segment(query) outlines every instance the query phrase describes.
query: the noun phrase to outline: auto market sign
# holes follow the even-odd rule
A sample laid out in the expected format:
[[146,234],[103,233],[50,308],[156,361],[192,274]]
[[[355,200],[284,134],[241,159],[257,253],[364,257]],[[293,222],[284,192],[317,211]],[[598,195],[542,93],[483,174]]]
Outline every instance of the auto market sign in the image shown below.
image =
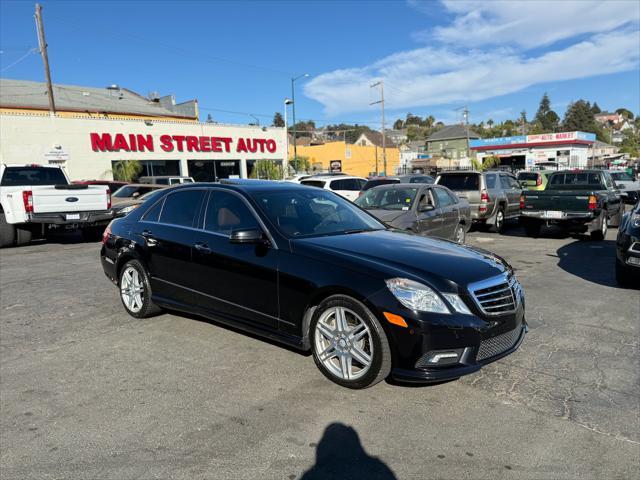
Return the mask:
[[149,134],[116,134],[91,132],[90,137],[92,150],[96,152],[118,152],[122,151],[129,152],[154,152],[157,145],[163,152],[206,152],[267,153],[275,153],[277,146],[275,140],[262,138],[246,138],[242,137],[235,139],[228,137],[197,136],[181,135],[159,135],[159,144],[155,143],[154,136]]

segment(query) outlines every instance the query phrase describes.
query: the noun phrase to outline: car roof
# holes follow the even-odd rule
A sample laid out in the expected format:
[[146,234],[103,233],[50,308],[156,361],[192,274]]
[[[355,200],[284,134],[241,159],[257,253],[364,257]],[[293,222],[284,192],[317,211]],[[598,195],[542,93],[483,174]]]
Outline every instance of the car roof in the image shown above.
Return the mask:
[[165,185],[160,184],[142,183],[128,183],[130,184],[126,184],[122,185],[125,186],[129,187],[130,186],[135,187],[139,187],[150,188],[148,187],[157,188],[164,188],[167,186]]
[[365,178],[356,176],[344,175],[317,175],[319,176],[314,176],[311,178],[305,179],[301,181],[314,180],[338,180],[351,179],[355,179],[368,180]]
[[194,188],[220,188],[237,191],[244,191],[248,192],[257,191],[267,191],[280,190],[284,191],[299,190],[309,191],[311,187],[292,182],[275,180],[241,179],[233,179],[230,181],[226,179],[221,182],[199,182],[182,184],[166,187],[165,189],[170,191]]

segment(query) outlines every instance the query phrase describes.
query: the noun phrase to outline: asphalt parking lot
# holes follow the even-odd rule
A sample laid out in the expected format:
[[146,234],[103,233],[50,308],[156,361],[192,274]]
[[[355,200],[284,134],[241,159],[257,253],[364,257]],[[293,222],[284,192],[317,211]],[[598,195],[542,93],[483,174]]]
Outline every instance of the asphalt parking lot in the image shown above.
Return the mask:
[[468,377],[441,385],[413,387],[383,383],[361,392],[343,389],[325,379],[308,356],[195,317],[169,314],[138,321],[125,314],[115,289],[104,276],[98,260],[99,245],[71,237],[0,252],[0,477],[5,478],[67,478],[100,479],[162,478],[281,479],[375,478],[422,479],[450,478],[623,479],[640,477],[640,404],[639,359],[640,291],[617,288],[614,276],[614,228],[603,243],[573,238],[549,229],[540,239],[529,239],[516,226],[502,236],[485,232],[469,233],[468,242],[505,256],[515,267],[526,292],[530,332],[520,350]]

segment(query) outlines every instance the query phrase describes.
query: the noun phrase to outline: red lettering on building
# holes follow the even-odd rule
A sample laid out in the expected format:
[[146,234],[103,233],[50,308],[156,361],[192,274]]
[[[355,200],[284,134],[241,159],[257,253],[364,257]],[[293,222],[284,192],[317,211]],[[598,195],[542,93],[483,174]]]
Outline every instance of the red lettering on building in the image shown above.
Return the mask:
[[271,153],[275,153],[276,149],[276,143],[273,139],[269,139],[267,140],[266,141],[266,147],[267,151]]
[[229,137],[219,137],[221,138],[217,138],[224,143],[225,143],[225,150],[226,152],[230,152],[231,151],[230,146],[232,142],[232,139]]
[[119,151],[121,150],[130,151],[130,148],[123,134],[116,134],[113,143],[112,151]]
[[162,135],[160,138],[161,145],[161,149],[166,152],[171,152],[175,149],[174,148],[172,141],[171,136],[167,135]]
[[239,138],[237,143],[236,152],[247,152],[247,147],[243,138]]
[[200,151],[199,146],[198,138],[194,136],[187,136],[186,138],[185,136],[186,143],[186,147],[189,152],[195,151],[198,152]]
[[212,137],[211,139],[212,143],[212,151],[215,152],[222,152],[221,141],[222,140],[216,137]]
[[111,135],[107,133],[100,134],[98,133],[90,133],[90,136],[92,148],[93,151],[112,151],[113,146],[112,143]]
[[154,151],[153,139],[152,135],[145,135],[137,134],[136,138],[138,150],[142,152],[146,150],[152,152]]
[[203,152],[209,152],[212,150],[211,147],[211,140],[213,140],[209,137],[202,136],[200,137],[199,138],[199,143],[200,151]]
[[182,152],[183,150],[183,142],[185,138],[184,136],[179,135],[176,135],[172,136],[172,138],[176,143],[176,147],[178,151]]

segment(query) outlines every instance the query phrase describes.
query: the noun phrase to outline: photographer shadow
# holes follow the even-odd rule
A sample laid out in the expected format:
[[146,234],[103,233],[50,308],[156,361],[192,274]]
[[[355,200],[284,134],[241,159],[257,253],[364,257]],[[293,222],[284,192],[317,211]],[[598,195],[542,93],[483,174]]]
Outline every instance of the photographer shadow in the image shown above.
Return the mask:
[[301,480],[330,480],[334,479],[373,480],[397,480],[395,474],[384,462],[367,454],[361,444],[357,433],[353,428],[340,423],[332,423],[326,429],[316,449],[316,464],[300,476]]

